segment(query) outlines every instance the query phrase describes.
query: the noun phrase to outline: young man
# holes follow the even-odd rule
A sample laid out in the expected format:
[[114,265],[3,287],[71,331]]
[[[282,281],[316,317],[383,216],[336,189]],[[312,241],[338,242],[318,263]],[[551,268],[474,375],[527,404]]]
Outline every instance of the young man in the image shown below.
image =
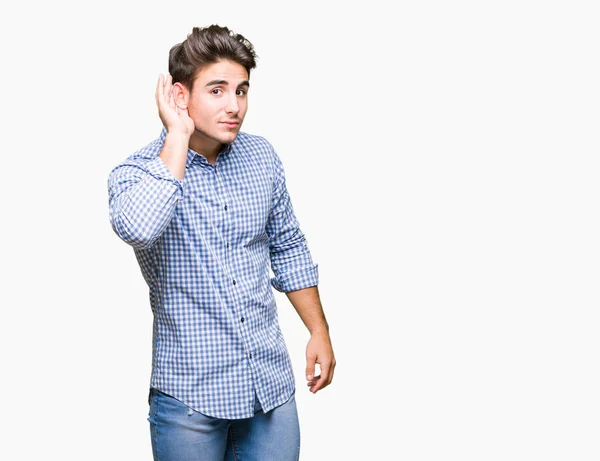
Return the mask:
[[[194,28],[185,41],[170,49],[168,77],[159,76],[155,98],[163,128],[158,138],[135,153],[113,169],[108,178],[110,223],[119,237],[133,247],[150,293],[150,302],[154,318],[152,369],[148,400],[152,447],[155,460],[298,460],[300,445],[300,432],[295,400],[295,380],[287,348],[278,321],[277,307],[271,287],[285,293],[311,334],[306,350],[306,377],[309,390],[315,393],[331,383],[336,363],[318,291],[318,272],[296,218],[286,186],[282,162],[267,139],[240,131],[248,106],[249,72],[256,66],[253,45],[242,36],[224,27]],[[314,377],[316,362],[322,371]],[[269,280],[269,264],[275,276]]]

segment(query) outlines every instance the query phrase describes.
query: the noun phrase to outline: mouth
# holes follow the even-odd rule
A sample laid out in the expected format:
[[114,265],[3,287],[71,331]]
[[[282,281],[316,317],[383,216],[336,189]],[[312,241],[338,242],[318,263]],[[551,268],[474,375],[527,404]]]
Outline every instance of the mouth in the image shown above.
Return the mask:
[[228,127],[229,127],[233,128],[238,126],[239,124],[239,122],[220,122],[223,124]]

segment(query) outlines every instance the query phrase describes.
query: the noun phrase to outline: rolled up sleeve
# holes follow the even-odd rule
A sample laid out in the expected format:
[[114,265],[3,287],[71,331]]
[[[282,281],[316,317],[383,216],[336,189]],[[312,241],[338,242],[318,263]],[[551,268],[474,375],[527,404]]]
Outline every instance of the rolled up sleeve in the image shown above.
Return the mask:
[[173,218],[175,208],[179,200],[183,197],[184,187],[184,182],[175,177],[159,156],[153,159],[129,159],[113,169],[109,175],[108,182],[110,223],[116,234],[125,242],[137,249],[148,249],[157,241]]
[[278,155],[273,149],[273,185],[272,208],[267,223],[266,229],[269,240],[271,266],[274,276],[270,281],[271,285],[279,292],[288,292],[318,285],[318,264],[314,264],[307,243],[306,238],[299,226],[286,185],[284,168]]

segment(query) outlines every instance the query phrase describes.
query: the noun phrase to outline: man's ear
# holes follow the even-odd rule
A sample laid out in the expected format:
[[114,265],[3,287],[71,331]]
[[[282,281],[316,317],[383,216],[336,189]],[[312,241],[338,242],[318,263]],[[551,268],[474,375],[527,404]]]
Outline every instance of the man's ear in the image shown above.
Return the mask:
[[173,85],[172,93],[173,91],[173,99],[177,107],[183,109],[187,109],[189,98],[189,92],[186,87],[179,82],[175,82]]

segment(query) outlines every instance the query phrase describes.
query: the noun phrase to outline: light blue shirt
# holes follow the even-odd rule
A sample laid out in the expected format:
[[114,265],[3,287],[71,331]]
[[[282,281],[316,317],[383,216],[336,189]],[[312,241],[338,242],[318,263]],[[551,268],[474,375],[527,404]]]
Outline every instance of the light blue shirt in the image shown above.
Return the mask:
[[[295,389],[295,380],[288,351],[279,325],[277,308],[272,287],[283,293],[318,285],[318,265],[313,263],[305,237],[300,228],[287,190],[282,162],[270,143],[262,137],[240,132],[234,142],[224,147],[213,166],[201,155],[188,148],[184,180],[178,180],[159,156],[167,134],[163,127],[160,137],[136,152],[114,168],[108,178],[110,222],[117,235],[132,247],[149,290],[150,305],[153,313],[152,370],[149,385],[172,396],[205,415],[228,419],[253,417],[256,395],[265,413],[287,401]],[[270,278],[269,267],[275,276]]]

